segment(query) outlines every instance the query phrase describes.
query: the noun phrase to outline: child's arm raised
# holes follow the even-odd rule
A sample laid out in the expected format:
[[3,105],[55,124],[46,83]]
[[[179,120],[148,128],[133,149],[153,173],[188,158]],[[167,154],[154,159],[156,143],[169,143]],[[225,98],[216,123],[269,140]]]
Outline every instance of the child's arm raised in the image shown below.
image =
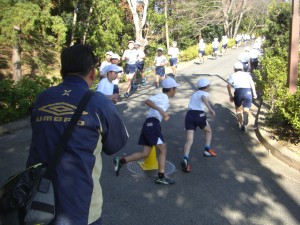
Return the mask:
[[145,104],[151,108],[152,108],[158,111],[161,115],[166,122],[169,118],[169,115],[159,107],[150,100],[148,98],[145,102]]
[[201,98],[204,103],[213,117],[214,116],[216,115],[215,112],[211,107],[209,103],[207,98],[203,95],[202,94]]

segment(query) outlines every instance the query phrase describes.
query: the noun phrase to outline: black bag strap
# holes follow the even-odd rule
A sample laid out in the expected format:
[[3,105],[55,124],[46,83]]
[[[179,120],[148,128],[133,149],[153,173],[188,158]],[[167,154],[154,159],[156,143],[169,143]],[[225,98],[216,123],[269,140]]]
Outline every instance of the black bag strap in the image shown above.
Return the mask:
[[83,111],[86,107],[88,103],[90,98],[94,93],[93,91],[88,90],[83,96],[78,105],[70,121],[67,126],[59,143],[56,148],[53,156],[52,159],[45,172],[42,179],[41,179],[39,187],[39,191],[46,192],[47,192],[48,189],[51,182],[51,178],[53,173],[54,173],[55,168],[61,157],[63,152],[67,145],[67,143],[73,132],[73,131],[82,115]]

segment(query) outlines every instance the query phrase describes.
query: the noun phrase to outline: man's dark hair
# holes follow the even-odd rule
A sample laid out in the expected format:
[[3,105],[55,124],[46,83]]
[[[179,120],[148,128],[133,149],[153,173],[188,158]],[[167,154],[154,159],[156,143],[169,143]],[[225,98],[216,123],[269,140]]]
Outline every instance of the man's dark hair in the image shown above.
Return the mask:
[[74,45],[72,46],[64,49],[61,54],[61,73],[62,77],[74,74],[74,75],[85,76],[91,69],[95,67],[95,65],[97,62],[95,55],[94,55],[92,50],[89,46],[85,45]]

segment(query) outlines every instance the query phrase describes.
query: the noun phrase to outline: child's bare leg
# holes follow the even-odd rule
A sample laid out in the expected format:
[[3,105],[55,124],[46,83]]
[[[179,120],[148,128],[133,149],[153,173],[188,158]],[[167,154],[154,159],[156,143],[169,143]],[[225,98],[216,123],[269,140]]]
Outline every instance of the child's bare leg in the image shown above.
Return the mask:
[[128,162],[130,162],[135,161],[146,158],[149,154],[151,150],[152,147],[148,146],[144,146],[143,149],[143,151],[134,153],[130,155],[125,157],[126,164]]
[[161,76],[157,75],[156,76],[156,87],[160,86],[159,85],[159,77]]
[[211,143],[212,135],[212,131],[210,126],[208,122],[207,121],[207,125],[204,129],[205,135],[205,143],[206,147],[210,147]]
[[166,144],[165,143],[161,144],[157,145],[157,146],[160,151],[160,153],[158,157],[158,167],[159,165],[158,173],[164,173],[165,171],[166,157],[167,151]]
[[186,133],[186,142],[184,146],[184,157],[186,157],[188,159],[189,154],[191,147],[193,143],[194,134],[194,130],[187,130]]

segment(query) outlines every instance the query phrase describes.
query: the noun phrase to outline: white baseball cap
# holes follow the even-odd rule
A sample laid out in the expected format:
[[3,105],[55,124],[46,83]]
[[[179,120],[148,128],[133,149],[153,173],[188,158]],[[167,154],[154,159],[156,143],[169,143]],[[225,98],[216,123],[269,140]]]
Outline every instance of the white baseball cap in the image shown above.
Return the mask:
[[234,69],[239,69],[243,70],[243,64],[240,62],[236,62],[234,65]]
[[163,48],[160,47],[156,50],[159,51],[163,51]]
[[166,79],[162,81],[162,87],[165,88],[172,88],[180,86],[181,85],[177,83],[173,78],[169,77],[166,78]]
[[111,55],[111,61],[112,59],[116,59],[120,60],[120,56],[119,55],[114,53],[114,54]]
[[141,43],[138,41],[137,41],[133,44],[141,46]]
[[202,78],[198,80],[197,83],[198,88],[206,87],[206,86],[210,85],[210,83],[209,79],[205,78]]
[[131,43],[136,43],[132,40],[130,40],[129,39],[128,44]]
[[112,51],[108,51],[107,53],[106,51],[106,55],[112,55],[114,53]]
[[118,67],[118,66],[114,64],[111,64],[106,67],[108,68],[105,68],[106,73],[113,71],[114,72],[119,73],[123,71]]

